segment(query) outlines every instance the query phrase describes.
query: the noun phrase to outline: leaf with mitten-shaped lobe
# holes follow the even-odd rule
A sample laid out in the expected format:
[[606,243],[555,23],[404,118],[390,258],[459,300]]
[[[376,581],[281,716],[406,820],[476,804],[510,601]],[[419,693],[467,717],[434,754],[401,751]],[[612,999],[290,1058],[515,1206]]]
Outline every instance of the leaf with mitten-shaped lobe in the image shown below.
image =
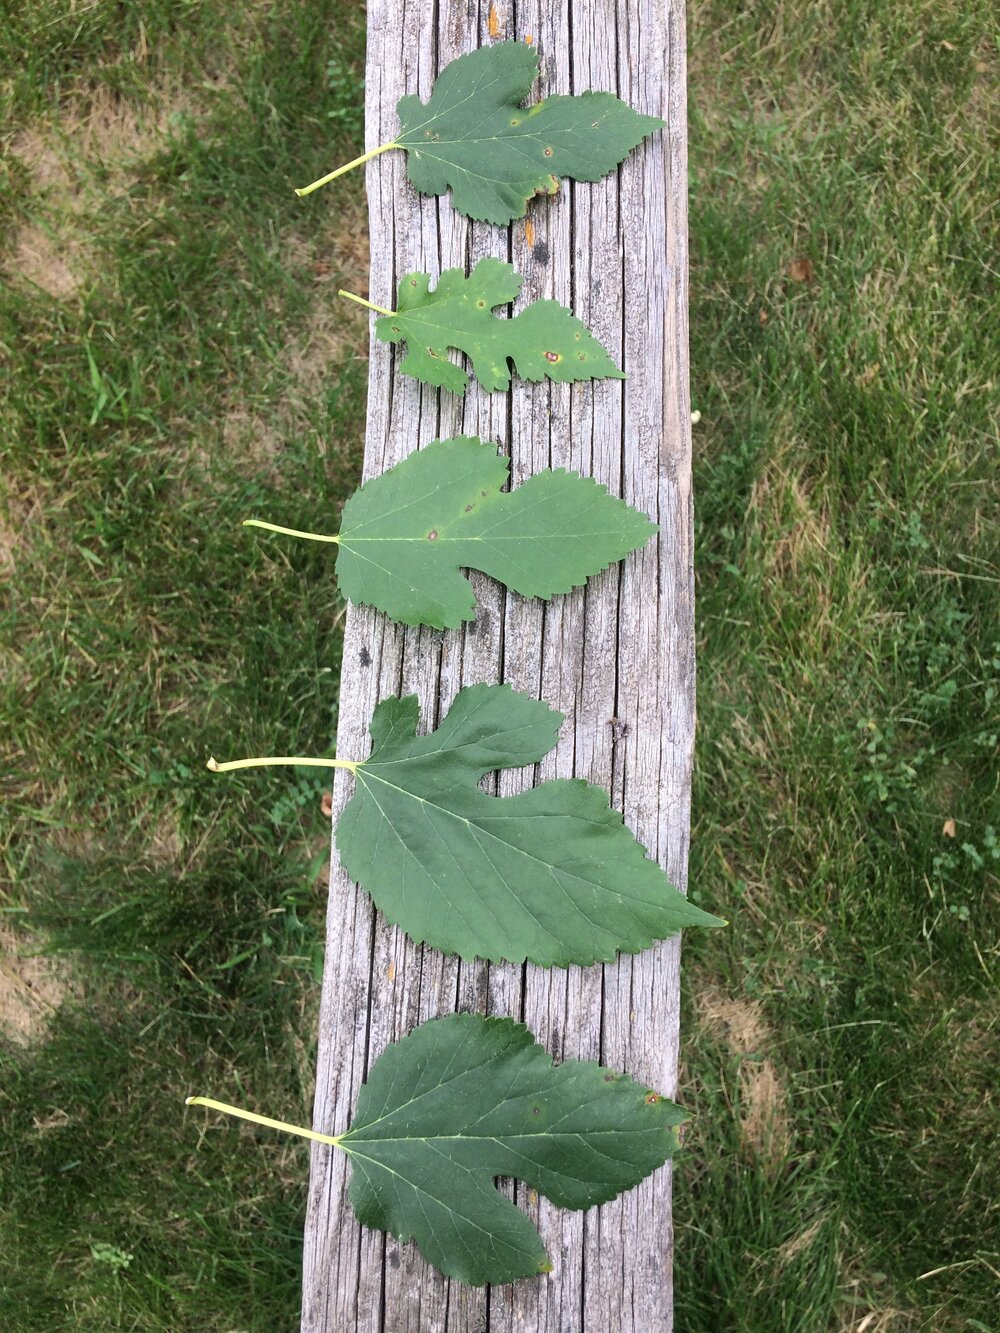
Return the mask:
[[351,1129],[336,1140],[353,1162],[348,1196],[361,1223],[416,1243],[426,1258],[446,1274],[473,1285],[508,1282],[552,1270],[534,1223],[494,1186],[498,1175],[519,1178],[559,1207],[582,1210],[610,1200],[635,1185],[669,1158],[677,1147],[677,1125],[687,1118],[680,1108],[625,1076],[591,1062],[574,1060],[555,1065],[526,1027],[510,1019],[461,1014],[428,1021],[380,1055],[361,1091]]
[[725,923],[694,905],[669,882],[609,804],[607,792],[580,779],[551,779],[511,797],[488,796],[478,785],[487,772],[537,763],[554,747],[563,715],[505,684],[464,687],[435,731],[419,737],[417,697],[390,697],[378,705],[371,721],[372,755],[355,766],[357,789],[342,814],[335,837],[342,865],[388,919],[415,940],[460,957],[563,966],[613,961],[618,951],[636,953],[688,926],[717,926]]

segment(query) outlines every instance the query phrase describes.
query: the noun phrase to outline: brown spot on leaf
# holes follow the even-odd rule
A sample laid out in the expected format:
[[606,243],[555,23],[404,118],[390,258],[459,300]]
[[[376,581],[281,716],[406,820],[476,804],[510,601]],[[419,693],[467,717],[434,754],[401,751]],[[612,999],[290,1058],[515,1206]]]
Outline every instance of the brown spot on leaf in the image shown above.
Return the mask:
[[465,508],[464,512],[468,513],[473,511],[474,507],[472,504],[467,504]]
[[561,354],[553,351],[546,351],[544,354],[547,361],[554,363],[559,361],[562,359]]
[[543,152],[543,156],[550,157],[553,155],[553,151],[551,147],[546,147]]
[[660,1094],[650,1091],[646,1096],[644,1100],[647,1105],[655,1104],[663,1100],[662,1096]]
[[438,532],[435,530],[431,530],[428,534],[428,540],[434,541],[438,536]]

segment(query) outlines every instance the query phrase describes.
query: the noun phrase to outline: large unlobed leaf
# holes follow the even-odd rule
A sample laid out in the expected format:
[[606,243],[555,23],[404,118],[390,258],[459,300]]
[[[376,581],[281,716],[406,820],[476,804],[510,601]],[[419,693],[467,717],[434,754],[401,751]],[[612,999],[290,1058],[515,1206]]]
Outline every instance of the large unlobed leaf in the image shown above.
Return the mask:
[[472,1285],[507,1282],[549,1271],[552,1267],[534,1225],[522,1211],[496,1190],[494,1180],[500,1175],[519,1178],[561,1208],[583,1209],[611,1200],[643,1179],[670,1157],[677,1145],[676,1126],[687,1118],[677,1106],[622,1075],[591,1062],[568,1061],[556,1066],[526,1027],[511,1020],[459,1014],[427,1022],[382,1054],[361,1091],[351,1129],[337,1140],[353,1161],[349,1195],[360,1222],[415,1242],[428,1260],[445,1273]]
[[398,369],[424,382],[463,395],[469,382],[467,373],[447,359],[447,348],[457,348],[468,354],[479,382],[488,392],[510,388],[509,361],[522,379],[537,382],[546,378],[563,383],[624,376],[584,324],[555,300],[537,300],[511,319],[500,319],[491,313],[494,307],[515,301],[523,281],[509,263],[485,257],[467,277],[461,268],[445,270],[432,291],[427,273],[409,273],[400,281],[395,312],[376,321],[376,336],[389,343],[406,342],[407,350]]
[[488,796],[478,785],[487,772],[538,762],[555,744],[562,714],[506,685],[476,685],[462,689],[436,731],[419,737],[417,697],[389,698],[378,705],[371,721],[372,755],[356,768],[357,789],[341,816],[335,838],[344,869],[370,894],[380,911],[414,940],[462,957],[563,966],[613,960],[618,951],[636,953],[690,925],[723,925],[676,890],[611,808],[606,791],[578,779],[548,780],[515,796]]
[[342,592],[353,601],[369,604],[405,624],[452,628],[475,616],[475,598],[462,568],[480,569],[522,596],[547,599],[584,583],[587,578],[642,546],[657,527],[595,481],[561,469],[537,472],[513,492],[501,493],[510,465],[493,446],[470,436],[430,444],[364,485],[348,501],[343,510],[336,570]]
[[554,194],[562,177],[591,182],[602,178],[648,135],[665,123],[658,118],[639,114],[608,92],[587,91],[575,96],[553,95],[522,111],[521,107],[538,73],[538,54],[533,47],[512,41],[487,46],[453,60],[438,76],[427,104],[411,94],[398,101],[400,129],[393,143],[408,150],[408,175],[416,190],[436,196],[451,190],[454,208],[469,217],[503,225],[525,213],[528,200],[535,194]]

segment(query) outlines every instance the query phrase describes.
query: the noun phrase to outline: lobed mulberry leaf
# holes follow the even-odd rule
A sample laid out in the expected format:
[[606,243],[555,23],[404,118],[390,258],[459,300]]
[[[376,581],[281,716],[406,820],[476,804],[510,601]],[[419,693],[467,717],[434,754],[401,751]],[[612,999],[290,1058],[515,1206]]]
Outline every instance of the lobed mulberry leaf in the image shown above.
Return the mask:
[[469,356],[476,376],[485,391],[506,390],[510,385],[509,361],[522,379],[538,382],[546,378],[564,383],[605,378],[626,378],[584,324],[555,300],[537,300],[510,320],[494,317],[492,308],[515,301],[523,281],[509,263],[485,257],[467,277],[461,268],[445,270],[432,291],[427,273],[408,273],[400,282],[396,311],[375,321],[376,336],[388,343],[406,342],[407,351],[398,369],[426,383],[464,395],[469,375],[447,359],[447,348],[458,348]]
[[[591,479],[560,469],[540,471],[512,492],[500,492],[508,478],[509,460],[497,456],[496,447],[471,436],[430,443],[358,489],[344,505],[340,535],[317,537],[338,544],[336,571],[342,592],[353,601],[371,605],[404,624],[451,628],[475,617],[475,601],[470,583],[460,570],[474,568],[491,575],[522,596],[546,599],[575,587],[644,544],[657,529],[655,524]],[[318,536],[250,519],[249,524],[300,537]]]
[[637,1184],[669,1158],[677,1148],[677,1126],[688,1117],[677,1106],[627,1077],[592,1062],[569,1060],[555,1066],[527,1027],[510,1019],[461,1014],[428,1021],[381,1054],[360,1094],[352,1126],[337,1142],[352,1160],[349,1198],[361,1223],[416,1243],[425,1257],[441,1271],[471,1285],[508,1282],[552,1270],[534,1223],[494,1186],[497,1176],[521,1179],[560,1208],[583,1209],[608,1201]]
[[555,745],[562,714],[504,684],[463,687],[435,732],[417,736],[418,702],[415,696],[387,698],[376,707],[370,726],[373,748],[370,758],[354,765],[357,789],[342,814],[334,837],[343,867],[368,892],[383,915],[413,939],[459,957],[564,966],[612,961],[618,952],[636,953],[688,926],[717,926],[725,923],[696,906],[674,888],[610,806],[606,791],[579,779],[548,780],[513,797],[488,796],[478,785],[487,772],[536,763]]

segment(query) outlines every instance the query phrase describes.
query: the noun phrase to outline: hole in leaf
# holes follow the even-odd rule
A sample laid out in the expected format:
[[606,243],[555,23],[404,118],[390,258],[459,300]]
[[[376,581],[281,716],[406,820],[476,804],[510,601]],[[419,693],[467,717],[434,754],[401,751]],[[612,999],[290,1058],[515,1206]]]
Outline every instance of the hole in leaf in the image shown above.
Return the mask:
[[561,360],[562,358],[559,353],[552,351],[546,351],[544,355],[546,360],[553,363]]

